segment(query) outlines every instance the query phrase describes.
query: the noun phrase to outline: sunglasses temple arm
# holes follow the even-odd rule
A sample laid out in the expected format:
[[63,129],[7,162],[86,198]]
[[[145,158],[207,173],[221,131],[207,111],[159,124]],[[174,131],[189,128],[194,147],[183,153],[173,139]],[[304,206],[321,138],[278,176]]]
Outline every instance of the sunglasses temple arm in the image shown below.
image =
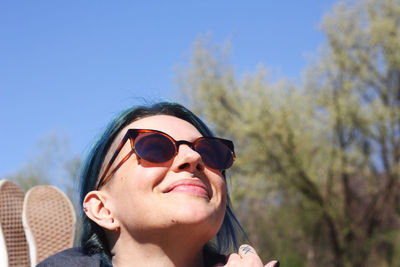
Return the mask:
[[122,164],[126,162],[134,152],[134,150],[131,150],[120,162],[110,173],[101,183],[99,183],[98,189],[101,185],[102,186],[107,183],[110,179],[115,173],[122,165]]
[[[111,166],[115,160],[121,150],[128,138],[128,134],[127,133],[121,141],[113,155],[108,164],[99,181],[99,183],[97,187],[98,190],[100,186],[104,185],[108,181],[111,176],[109,174],[106,179],[105,177],[109,170]],[[115,168],[112,173],[112,174],[115,173]]]

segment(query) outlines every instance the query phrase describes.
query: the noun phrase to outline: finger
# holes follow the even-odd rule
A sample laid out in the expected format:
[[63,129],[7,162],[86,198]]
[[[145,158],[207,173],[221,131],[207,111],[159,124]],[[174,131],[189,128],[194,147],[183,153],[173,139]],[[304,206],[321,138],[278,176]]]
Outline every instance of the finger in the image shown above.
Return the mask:
[[[240,254],[233,253],[229,255],[227,259],[226,264],[222,266],[228,267],[226,266],[240,266],[240,263],[242,259],[241,258],[239,255]],[[218,266],[217,264],[216,266]]]
[[279,261],[273,260],[275,261],[272,261],[266,264],[264,267],[279,267],[280,265]]
[[227,263],[230,262],[236,261],[240,261],[241,260],[241,256],[240,255],[236,253],[233,253],[229,255],[227,259]]
[[246,266],[264,266],[262,263],[261,259],[259,257],[254,248],[248,245],[241,245],[238,252],[242,259],[245,264],[243,265]]
[[250,254],[256,255],[258,254],[254,251],[256,250],[249,245],[245,244],[243,245],[241,245],[238,251],[238,253],[242,258],[247,255]]

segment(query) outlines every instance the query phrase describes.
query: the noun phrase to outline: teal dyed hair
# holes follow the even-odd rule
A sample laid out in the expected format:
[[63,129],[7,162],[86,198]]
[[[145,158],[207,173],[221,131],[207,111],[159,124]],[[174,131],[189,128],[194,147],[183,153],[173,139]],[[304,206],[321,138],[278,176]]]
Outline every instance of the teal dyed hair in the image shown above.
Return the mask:
[[[120,131],[132,122],[145,117],[156,115],[170,115],[184,120],[190,123],[204,136],[213,136],[211,130],[206,126],[204,122],[189,110],[179,104],[166,102],[162,102],[149,106],[140,106],[131,108],[124,111],[114,118],[97,141],[92,146],[86,159],[83,163],[80,184],[80,200],[82,204],[87,193],[95,189],[99,174],[101,168],[105,157],[112,143]],[[243,230],[235,216],[232,210],[228,192],[227,199],[226,213],[221,227],[212,242],[211,241],[206,244],[205,251],[212,251],[216,253],[227,253],[233,249],[237,250],[237,239],[236,232],[238,230],[244,234]],[[105,261],[109,261],[111,257],[103,229],[88,218],[84,212],[82,212],[82,230],[80,242],[86,253],[90,255],[100,253]],[[225,171],[223,171],[224,180],[226,178]]]

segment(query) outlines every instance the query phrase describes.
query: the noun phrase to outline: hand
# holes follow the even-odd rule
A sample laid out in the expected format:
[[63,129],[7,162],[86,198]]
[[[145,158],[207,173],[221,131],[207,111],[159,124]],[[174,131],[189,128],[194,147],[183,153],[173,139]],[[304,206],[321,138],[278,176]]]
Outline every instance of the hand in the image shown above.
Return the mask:
[[228,267],[231,266],[238,266],[259,267],[279,267],[279,262],[277,261],[271,261],[264,266],[260,258],[252,247],[248,245],[241,245],[237,253],[230,254],[228,258],[227,262],[224,266]]

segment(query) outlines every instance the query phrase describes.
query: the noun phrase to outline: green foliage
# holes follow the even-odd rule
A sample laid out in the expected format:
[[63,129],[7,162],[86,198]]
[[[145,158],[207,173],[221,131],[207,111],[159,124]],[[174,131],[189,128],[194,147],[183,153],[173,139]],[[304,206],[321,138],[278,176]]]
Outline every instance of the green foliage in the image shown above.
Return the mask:
[[[14,181],[26,192],[31,188],[38,185],[43,185],[50,184],[56,186],[66,194],[72,202],[76,212],[81,210],[81,206],[75,188],[80,168],[81,160],[78,156],[71,156],[69,149],[69,143],[67,138],[56,133],[52,133],[43,137],[37,142],[34,153],[27,161],[23,167],[12,174],[5,177],[5,179]],[[74,244],[78,245],[78,240],[81,229],[81,222],[79,216],[76,225],[75,239]]]
[[400,182],[400,43],[400,0],[368,0],[350,4],[341,3],[335,7],[332,14],[326,15],[321,26],[326,35],[326,41],[316,61],[306,70],[304,84],[297,87],[283,80],[270,82],[268,71],[261,67],[253,74],[238,78],[230,64],[228,46],[219,47],[201,38],[195,44],[190,65],[179,72],[179,83],[187,104],[210,123],[217,134],[234,140],[238,156],[232,172],[232,196],[239,216],[264,259],[278,258],[288,266],[396,266],[400,264],[398,256]]
[[36,169],[36,165],[28,164],[23,167],[23,168],[19,170],[15,173],[7,176],[5,179],[7,180],[11,180],[18,184],[24,191],[27,191],[34,186],[44,184],[49,184],[50,182],[47,177],[43,174],[43,171],[37,168]]
[[21,186],[26,191],[27,191],[34,186],[48,184],[55,185],[65,192],[73,200],[74,187],[74,183],[77,176],[81,161],[79,157],[75,156],[71,156],[69,149],[69,143],[67,138],[55,133],[42,137],[36,144],[34,152],[23,166],[13,174],[8,175],[5,179],[12,180]]

